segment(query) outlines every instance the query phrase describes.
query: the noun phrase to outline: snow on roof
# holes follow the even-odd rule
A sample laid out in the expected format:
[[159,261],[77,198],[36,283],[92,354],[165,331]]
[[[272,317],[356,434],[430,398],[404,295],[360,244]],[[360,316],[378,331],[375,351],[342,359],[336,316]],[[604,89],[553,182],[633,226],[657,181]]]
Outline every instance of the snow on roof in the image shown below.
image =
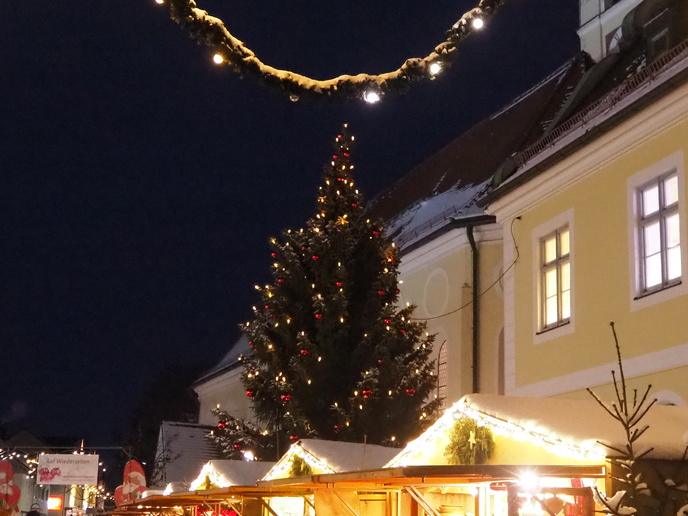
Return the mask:
[[387,224],[386,231],[400,248],[403,248],[457,219],[467,218],[483,214],[484,210],[476,206],[475,201],[479,194],[485,190],[491,180],[487,180],[476,185],[471,184],[461,187],[456,187],[428,198],[417,201],[399,214]]
[[217,452],[212,441],[206,437],[214,427],[189,423],[163,421],[160,428],[157,449],[157,456],[166,456],[171,459],[162,466],[164,471],[159,481],[164,485],[171,482],[183,482],[188,483],[195,479],[203,465],[208,461],[217,457]]
[[275,464],[274,462],[231,460],[211,460],[203,466],[198,477],[191,483],[190,490],[201,490],[208,479],[216,486],[223,488],[233,486],[251,486],[256,484],[258,480],[262,479]]
[[288,470],[294,457],[298,456],[320,473],[337,473],[381,468],[398,453],[398,449],[378,445],[313,439],[302,439],[294,443],[291,447],[265,476],[266,480],[283,477]]
[[[625,448],[625,434],[619,422],[615,420],[594,400],[575,400],[560,398],[533,398],[478,394],[465,395],[454,405],[420,437],[406,446],[386,467],[392,467],[412,463],[419,450],[434,446],[440,440],[446,436],[455,418],[469,416],[488,426],[497,434],[528,436],[534,444],[563,453],[568,452],[591,458],[602,454],[612,458],[617,454],[597,442],[620,448]],[[688,444],[684,442],[688,424],[688,407],[668,406],[655,404],[641,421],[640,427],[648,425],[648,429],[637,442],[637,451],[653,448],[646,458],[681,460]]]
[[195,385],[200,384],[216,376],[227,369],[231,368],[240,362],[240,357],[243,355],[248,353],[251,349],[248,343],[248,337],[243,333],[238,340],[234,343],[230,349],[218,363],[205,372],[196,380]]

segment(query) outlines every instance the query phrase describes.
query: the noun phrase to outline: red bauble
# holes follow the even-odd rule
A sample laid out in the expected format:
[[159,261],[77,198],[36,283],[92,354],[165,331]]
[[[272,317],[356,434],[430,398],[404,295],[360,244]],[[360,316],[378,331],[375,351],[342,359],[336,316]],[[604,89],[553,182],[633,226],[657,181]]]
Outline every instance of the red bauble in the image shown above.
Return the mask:
[[348,157],[351,155],[347,152],[345,152],[342,154],[346,157]]
[[277,257],[277,253],[273,252],[272,254],[271,252],[271,255],[273,258]]
[[334,154],[333,157],[333,159],[336,159],[334,160],[338,159],[339,156],[336,154]]
[[226,424],[223,422],[219,422],[217,425],[217,426],[219,429],[223,429],[226,428]]
[[415,393],[416,392],[414,388],[410,388],[405,390],[406,394],[410,396],[413,396]]
[[265,309],[268,310],[269,310],[270,306],[269,305],[265,305]]
[[374,232],[373,230],[373,235],[378,236],[380,235],[380,232],[376,230]]
[[336,286],[338,287],[342,287],[343,285],[343,283],[341,282],[336,282]]
[[251,390],[247,390],[246,392],[246,396],[250,398],[254,397],[255,393],[255,391]]
[[378,359],[378,364],[381,364],[383,362],[382,359]]
[[303,246],[302,245],[301,250],[305,251],[307,248],[307,246]]
[[334,429],[336,433],[339,433],[341,430],[341,426],[339,425],[334,425]]
[[315,316],[316,319],[321,319],[323,317],[322,314],[316,313]]
[[401,292],[400,291],[399,289],[396,289],[395,292],[397,295]]
[[403,330],[399,330],[399,331],[401,334],[405,334],[406,332],[406,331],[402,329]]
[[286,402],[290,401],[291,397],[291,395],[289,394],[284,394],[279,397],[283,400],[282,401]]
[[352,207],[356,207],[359,205],[356,203],[352,203],[351,205]]
[[315,255],[313,255],[312,258],[314,260],[318,260],[319,258],[319,256]]
[[278,283],[282,283],[284,282],[284,278],[278,278],[277,281]]
[[372,394],[373,391],[368,389],[362,391],[362,394],[364,398],[368,398],[373,395]]
[[289,437],[291,441],[295,441],[299,439],[299,436],[297,435],[290,435],[290,437]]
[[384,295],[385,292],[382,290],[378,290],[377,292],[380,296]]
[[238,450],[241,449],[241,445],[239,443],[235,443],[234,445],[233,443],[233,448]]
[[301,355],[308,355],[309,353],[309,351],[305,349],[301,349],[300,351]]
[[391,323],[391,319],[384,319],[384,323],[386,324],[390,324]]

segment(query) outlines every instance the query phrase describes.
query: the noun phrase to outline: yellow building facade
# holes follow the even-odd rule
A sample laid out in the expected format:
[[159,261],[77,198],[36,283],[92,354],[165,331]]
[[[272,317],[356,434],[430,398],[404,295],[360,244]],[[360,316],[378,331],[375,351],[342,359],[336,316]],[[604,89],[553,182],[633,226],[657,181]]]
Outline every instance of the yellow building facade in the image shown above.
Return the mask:
[[642,389],[649,383],[660,402],[679,405],[688,402],[688,245],[685,172],[688,153],[688,62],[685,43],[650,70],[646,70],[625,92],[615,92],[614,103],[600,106],[530,159],[494,191],[488,210],[504,228],[504,268],[512,267],[505,276],[505,392],[512,395],[585,397],[589,386],[606,398],[612,393],[610,371],[617,368],[611,321],[615,325],[626,375],[632,386]]
[[[501,228],[494,223],[475,226],[471,229],[478,258],[478,277],[476,282],[474,276],[474,251],[467,234],[468,228],[457,228],[429,241],[424,245],[402,255],[400,270],[401,290],[400,302],[417,306],[414,316],[427,322],[427,332],[436,335],[434,347],[438,378],[438,396],[445,400],[445,406],[449,406],[463,395],[474,390],[474,382],[480,392],[503,393],[503,380],[499,353],[503,326],[502,311],[503,299],[501,286],[497,280],[501,270],[502,245]],[[474,336],[474,286],[478,289],[479,332]],[[477,339],[477,376],[474,377],[474,339]]]

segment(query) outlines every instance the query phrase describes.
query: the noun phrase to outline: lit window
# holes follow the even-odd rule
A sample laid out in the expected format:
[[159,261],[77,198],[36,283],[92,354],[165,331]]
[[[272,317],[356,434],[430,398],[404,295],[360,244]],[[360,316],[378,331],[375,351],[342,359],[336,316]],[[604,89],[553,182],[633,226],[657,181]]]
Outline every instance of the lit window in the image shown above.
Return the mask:
[[540,240],[540,269],[541,273],[540,282],[540,329],[545,330],[553,328],[569,322],[571,315],[571,272],[570,249],[570,234],[568,225],[557,229]]
[[639,281],[639,295],[646,295],[675,285],[680,283],[682,270],[681,259],[681,245],[679,207],[679,189],[677,172],[672,172],[655,179],[639,188],[636,196],[638,204],[638,245],[640,274]]

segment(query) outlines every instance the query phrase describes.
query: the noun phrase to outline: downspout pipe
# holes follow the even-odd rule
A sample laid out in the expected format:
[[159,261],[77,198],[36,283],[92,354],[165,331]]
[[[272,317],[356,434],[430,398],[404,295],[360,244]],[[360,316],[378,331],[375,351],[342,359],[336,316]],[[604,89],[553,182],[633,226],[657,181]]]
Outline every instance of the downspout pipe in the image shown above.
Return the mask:
[[474,225],[467,225],[466,228],[467,237],[471,247],[472,253],[472,281],[473,285],[472,292],[472,393],[478,393],[480,384],[479,369],[479,339],[480,335],[479,318],[479,275],[480,269],[479,250],[474,237],[473,231]]

